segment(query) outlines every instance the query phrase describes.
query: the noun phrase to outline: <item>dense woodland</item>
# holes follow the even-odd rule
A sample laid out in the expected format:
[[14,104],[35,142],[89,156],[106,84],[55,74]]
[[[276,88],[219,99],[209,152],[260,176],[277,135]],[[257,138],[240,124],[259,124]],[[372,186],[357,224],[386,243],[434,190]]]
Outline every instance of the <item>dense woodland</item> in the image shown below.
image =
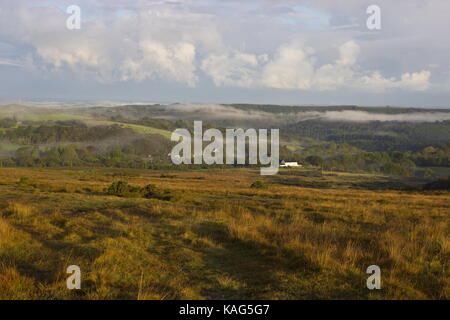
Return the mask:
[[346,143],[367,151],[418,151],[429,146],[434,146],[443,147],[447,146],[450,140],[450,121],[426,123],[388,122],[384,122],[376,121],[363,123],[353,122],[335,122],[315,120],[308,120],[296,124],[290,125],[285,128],[285,132],[290,134],[338,143]]

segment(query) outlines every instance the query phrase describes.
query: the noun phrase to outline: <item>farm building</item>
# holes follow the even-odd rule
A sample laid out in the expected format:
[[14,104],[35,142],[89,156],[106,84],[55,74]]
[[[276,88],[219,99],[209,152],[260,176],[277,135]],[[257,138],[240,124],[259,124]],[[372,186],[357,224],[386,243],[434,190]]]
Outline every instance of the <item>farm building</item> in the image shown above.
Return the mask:
[[297,162],[290,162],[283,160],[280,163],[280,167],[300,167],[303,165],[301,165]]

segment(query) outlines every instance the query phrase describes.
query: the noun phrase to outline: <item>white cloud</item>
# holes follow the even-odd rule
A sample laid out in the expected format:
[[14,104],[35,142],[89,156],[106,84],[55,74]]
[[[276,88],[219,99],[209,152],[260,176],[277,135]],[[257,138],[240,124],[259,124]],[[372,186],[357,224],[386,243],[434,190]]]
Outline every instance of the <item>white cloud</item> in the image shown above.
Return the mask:
[[336,62],[339,64],[346,65],[350,65],[350,66],[355,64],[359,56],[361,51],[360,47],[355,41],[351,40],[346,42],[339,47],[340,57],[340,59]]
[[356,79],[355,86],[363,88],[369,88],[373,91],[378,92],[382,92],[386,90],[394,88],[398,88],[411,91],[423,91],[428,89],[431,85],[429,81],[431,75],[431,71],[422,71],[420,72],[410,73],[406,73],[402,74],[401,79],[397,80],[394,78],[385,78],[378,72],[373,72],[370,76],[366,76]]
[[[345,88],[348,94],[385,91],[421,92],[431,89],[449,92],[448,75],[441,71],[448,67],[448,43],[430,35],[445,31],[448,20],[443,9],[450,7],[430,0],[421,11],[412,5],[404,9],[412,21],[419,17],[423,23],[416,25],[406,24],[395,18],[402,5],[381,0],[385,7],[393,10],[383,10],[383,32],[368,36],[369,32],[357,28],[365,26],[364,5],[355,0],[353,5],[345,5],[343,1],[266,1],[263,6],[254,1],[252,6],[239,6],[232,1],[225,4],[197,4],[192,1],[140,1],[135,6],[124,0],[111,0],[107,3],[97,0],[79,0],[82,11],[82,29],[69,31],[65,28],[68,15],[63,9],[65,3],[52,7],[45,1],[22,0],[19,5],[11,1],[0,6],[0,41],[7,39],[8,47],[0,47],[0,65],[22,65],[21,71],[33,66],[44,75],[55,71],[64,76],[71,73],[103,83],[122,82],[141,82],[149,79],[166,80],[165,87],[174,82],[193,87],[199,84],[199,75],[202,71],[218,87],[255,88],[261,89],[268,88],[296,91],[319,92],[315,95],[320,98],[324,91],[338,91]],[[309,14],[307,8],[313,9],[314,18],[330,21],[330,28],[317,30],[303,28],[301,23],[292,25],[292,21]],[[259,11],[248,8],[260,6],[262,14],[254,14]],[[431,84],[431,73],[433,69],[433,79],[437,83]],[[406,55],[403,47],[410,48]],[[12,54],[13,48],[17,49],[16,55]],[[246,48],[238,52],[237,47]],[[285,16],[292,19],[278,19]]]
[[194,63],[196,51],[195,47],[190,43],[184,42],[171,45],[166,45],[160,42],[147,40],[139,43],[139,53],[138,57],[127,57],[119,67],[120,81],[126,81],[133,80],[142,81],[148,78],[163,78],[186,84],[194,87],[197,80]]
[[291,90],[307,90],[322,91],[337,90],[341,88],[353,88],[361,91],[376,92],[381,92],[392,89],[399,89],[413,91],[423,91],[429,88],[431,72],[426,70],[412,73],[403,73],[398,81],[395,77],[386,78],[378,71],[361,71],[357,64],[362,49],[353,39],[340,45],[337,49],[340,57],[333,63],[325,64],[321,66],[316,65],[317,58],[314,54],[315,50],[299,41],[293,41],[280,47],[272,59],[259,59],[255,55],[236,53],[231,56],[223,54],[219,56],[215,55],[204,59],[202,70],[212,77],[216,86],[226,86],[247,87],[252,86]]
[[355,64],[361,51],[359,46],[355,41],[351,40],[339,46],[339,59],[333,64],[326,64],[317,69],[314,76],[314,84],[317,90],[334,90],[340,87],[349,85],[354,81],[355,73],[353,67]]
[[424,91],[428,89],[431,85],[429,81],[431,75],[431,71],[423,71],[419,72],[411,73],[406,73],[402,74],[401,79],[400,86],[404,88],[416,91]]
[[[141,10],[134,14],[128,14],[108,19],[83,22],[81,30],[68,30],[65,26],[66,13],[53,8],[35,8],[31,11],[24,8],[14,8],[11,13],[17,21],[16,31],[4,22],[5,29],[21,41],[34,48],[35,55],[41,60],[39,64],[43,71],[62,70],[67,69],[83,77],[94,78],[103,83],[118,81],[143,81],[147,79],[159,79],[195,86],[198,80],[196,73],[196,64],[197,48],[215,50],[221,47],[221,42],[209,15],[189,13],[179,14],[170,10]],[[0,30],[3,25],[0,21]],[[36,21],[40,22],[37,27]]]
[[258,56],[256,55],[237,52],[233,54],[214,54],[204,59],[201,66],[202,70],[212,78],[215,85],[218,86],[227,86],[250,87],[255,86],[257,82],[258,73],[257,69],[259,65],[267,60],[267,55],[262,55]]
[[294,42],[287,45],[284,45],[279,48],[274,59],[267,64],[264,68],[261,75],[261,81],[262,85],[273,88],[286,89],[310,89],[314,72],[314,62],[311,56],[314,52],[312,48],[305,47],[302,42]]

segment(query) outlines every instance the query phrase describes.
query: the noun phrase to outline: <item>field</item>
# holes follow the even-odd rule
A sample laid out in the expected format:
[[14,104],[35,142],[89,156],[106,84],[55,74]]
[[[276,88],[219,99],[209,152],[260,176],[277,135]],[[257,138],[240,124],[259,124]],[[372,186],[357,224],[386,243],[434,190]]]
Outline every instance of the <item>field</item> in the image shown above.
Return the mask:
[[83,122],[87,124],[88,125],[118,125],[124,128],[129,128],[138,133],[145,134],[158,134],[170,139],[171,135],[171,132],[169,131],[156,128],[140,125],[131,124],[111,121],[97,120],[84,120]]
[[[246,169],[171,171],[120,169],[80,169],[0,168],[0,299],[364,299],[450,299],[450,262],[450,193],[444,192],[405,191],[408,181],[393,181],[381,176],[323,172],[303,169],[283,172],[279,175],[263,178],[266,188],[250,188],[251,184],[262,179],[258,170]],[[179,193],[179,197],[169,201],[153,199],[110,196],[104,191],[112,182],[120,180],[139,186],[151,184]],[[82,270],[82,290],[66,289],[66,267],[77,264]],[[368,290],[366,286],[366,268],[373,264],[381,266],[382,290]]]

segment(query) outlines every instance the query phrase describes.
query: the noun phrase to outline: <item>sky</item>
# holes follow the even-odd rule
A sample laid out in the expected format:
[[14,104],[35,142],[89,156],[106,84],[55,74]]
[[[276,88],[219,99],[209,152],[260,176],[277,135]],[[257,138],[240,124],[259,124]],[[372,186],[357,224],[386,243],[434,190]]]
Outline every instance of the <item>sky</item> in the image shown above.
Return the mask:
[[[31,100],[60,101],[113,101],[223,103],[312,104],[382,105],[424,107],[450,107],[450,18],[450,0],[370,0],[239,0],[135,0],[66,0],[52,1],[26,0],[0,0],[0,101],[27,101]],[[380,7],[381,30],[371,30],[366,26],[371,14],[366,11],[371,4]],[[80,29],[68,28],[66,23],[75,21],[66,8],[74,5],[80,8]]]

